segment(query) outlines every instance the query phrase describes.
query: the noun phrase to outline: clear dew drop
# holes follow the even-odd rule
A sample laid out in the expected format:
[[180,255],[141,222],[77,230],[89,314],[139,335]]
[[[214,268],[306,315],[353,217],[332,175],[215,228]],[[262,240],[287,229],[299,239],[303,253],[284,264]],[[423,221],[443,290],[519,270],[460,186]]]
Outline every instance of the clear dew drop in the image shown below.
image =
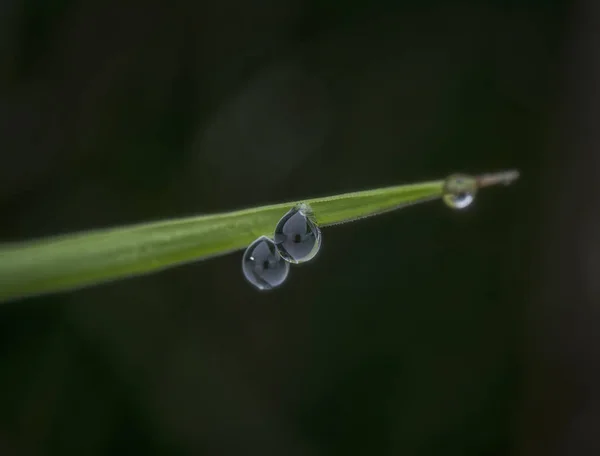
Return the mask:
[[242,263],[243,272],[247,280],[254,286],[260,290],[268,290],[280,286],[287,278],[289,271],[289,264],[281,258],[272,240],[265,236],[261,236],[251,244],[246,250],[243,256]]
[[312,212],[309,206],[305,204],[299,204],[283,216],[277,224],[274,233],[274,241],[277,249],[282,258],[291,263],[302,263],[311,260],[319,251],[321,244],[321,232],[313,217]]
[[443,191],[443,200],[446,205],[454,209],[464,209],[471,205],[475,198],[478,187],[476,178],[467,175],[455,174],[448,177],[445,181]]

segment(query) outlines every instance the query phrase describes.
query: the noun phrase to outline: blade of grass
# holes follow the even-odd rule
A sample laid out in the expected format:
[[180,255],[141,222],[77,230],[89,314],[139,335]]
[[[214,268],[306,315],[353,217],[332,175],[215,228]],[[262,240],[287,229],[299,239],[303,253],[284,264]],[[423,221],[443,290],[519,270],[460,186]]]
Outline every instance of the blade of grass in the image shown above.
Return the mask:
[[[278,219],[298,202],[290,202],[225,213],[185,218],[81,233],[23,243],[0,246],[0,302],[38,294],[74,289],[130,276],[148,273],[185,263],[224,254],[244,248],[261,235],[271,235]],[[321,227],[350,221],[441,197],[444,180],[404,185],[304,200],[313,210],[316,220]]]

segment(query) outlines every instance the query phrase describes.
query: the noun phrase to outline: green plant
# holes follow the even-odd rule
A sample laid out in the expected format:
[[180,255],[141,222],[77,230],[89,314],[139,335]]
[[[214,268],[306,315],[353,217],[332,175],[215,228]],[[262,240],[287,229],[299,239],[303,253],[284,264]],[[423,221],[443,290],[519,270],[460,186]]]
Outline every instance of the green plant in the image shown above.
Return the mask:
[[[59,237],[0,246],[0,302],[33,295],[77,288],[135,275],[153,272],[184,263],[201,260],[243,249],[261,235],[272,235],[276,222],[298,202],[289,202],[220,214],[192,217],[68,235]],[[442,180],[397,186],[304,200],[312,209],[316,222],[322,227],[351,221],[442,197],[451,206],[458,208],[465,206],[452,203],[467,193],[471,199],[477,189],[499,183],[509,183],[518,177],[518,172],[509,172],[482,175],[475,178],[455,176]]]

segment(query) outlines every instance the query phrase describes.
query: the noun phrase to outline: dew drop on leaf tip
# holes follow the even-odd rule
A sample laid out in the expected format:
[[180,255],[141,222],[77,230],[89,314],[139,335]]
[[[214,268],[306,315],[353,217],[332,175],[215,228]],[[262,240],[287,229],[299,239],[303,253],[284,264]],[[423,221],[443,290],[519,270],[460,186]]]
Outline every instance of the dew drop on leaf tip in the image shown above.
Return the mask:
[[459,210],[466,208],[472,204],[476,195],[478,187],[478,183],[475,177],[463,174],[453,174],[446,178],[443,188],[443,193],[442,198],[444,202],[448,207]]

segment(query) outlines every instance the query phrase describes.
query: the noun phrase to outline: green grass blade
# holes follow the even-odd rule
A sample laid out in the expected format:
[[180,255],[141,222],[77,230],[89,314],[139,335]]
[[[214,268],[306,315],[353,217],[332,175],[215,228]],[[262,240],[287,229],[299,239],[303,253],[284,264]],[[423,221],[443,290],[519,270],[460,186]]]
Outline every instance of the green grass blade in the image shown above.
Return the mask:
[[[0,301],[38,294],[77,288],[129,276],[153,272],[187,262],[196,261],[242,249],[261,235],[272,235],[276,222],[297,202],[289,202],[227,213],[186,218],[82,233],[24,243],[0,246]],[[317,222],[322,226],[337,224],[380,213],[442,196],[443,180],[409,185],[405,185],[305,200],[312,208]]]
[[[321,227],[351,221],[441,197],[444,189],[444,180],[397,186],[259,207],[220,214],[192,217],[81,233],[23,243],[0,246],[0,302],[38,294],[73,289],[136,275],[153,272],[180,264],[204,259],[245,248],[259,236],[272,234],[277,222],[285,213],[299,202],[309,203],[317,222]],[[516,170],[498,173],[484,174],[471,179],[478,188],[499,184],[509,184],[520,176]]]

